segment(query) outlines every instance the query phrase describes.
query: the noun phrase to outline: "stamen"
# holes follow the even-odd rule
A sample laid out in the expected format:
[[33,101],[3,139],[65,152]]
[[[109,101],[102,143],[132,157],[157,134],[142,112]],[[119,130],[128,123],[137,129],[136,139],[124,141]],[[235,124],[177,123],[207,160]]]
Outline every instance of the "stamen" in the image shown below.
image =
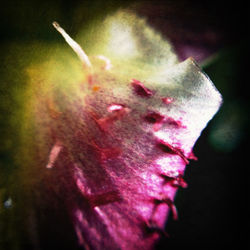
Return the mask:
[[96,57],[105,62],[104,70],[105,68],[105,70],[109,70],[113,67],[112,66],[110,59],[102,55],[99,55]]
[[57,31],[61,34],[69,45],[75,52],[83,63],[89,68],[92,68],[92,65],[88,57],[79,44],[74,41],[66,32],[63,28],[61,28],[59,24],[57,22],[53,22],[53,25]]
[[57,159],[60,152],[62,148],[62,146],[60,142],[58,140],[53,146],[50,152],[49,156],[48,165],[47,163],[46,168],[51,169],[53,167],[56,160]]

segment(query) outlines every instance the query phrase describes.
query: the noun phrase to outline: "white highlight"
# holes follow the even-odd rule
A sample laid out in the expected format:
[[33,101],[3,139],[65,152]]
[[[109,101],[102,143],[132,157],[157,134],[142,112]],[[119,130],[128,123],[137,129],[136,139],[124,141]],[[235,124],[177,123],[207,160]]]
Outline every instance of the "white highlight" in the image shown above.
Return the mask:
[[110,38],[109,43],[108,45],[111,52],[115,51],[115,55],[119,56],[119,57],[123,56],[124,57],[129,58],[137,56],[138,53],[135,40],[134,41],[133,33],[131,27],[130,27],[125,24],[121,22],[116,21],[111,24],[110,33]]
[[122,110],[124,107],[122,105],[118,104],[113,104],[108,107],[108,112],[112,112]]
[[92,65],[88,57],[79,44],[74,41],[66,32],[63,28],[61,28],[59,24],[57,22],[53,22],[53,25],[57,31],[61,34],[69,45],[75,52],[83,63],[89,68],[92,68]]
[[101,210],[99,207],[94,207],[94,209],[100,216],[101,217],[104,219],[107,219],[105,215]]
[[11,197],[9,197],[4,203],[4,207],[7,208],[11,208],[12,206],[12,202],[13,204]]

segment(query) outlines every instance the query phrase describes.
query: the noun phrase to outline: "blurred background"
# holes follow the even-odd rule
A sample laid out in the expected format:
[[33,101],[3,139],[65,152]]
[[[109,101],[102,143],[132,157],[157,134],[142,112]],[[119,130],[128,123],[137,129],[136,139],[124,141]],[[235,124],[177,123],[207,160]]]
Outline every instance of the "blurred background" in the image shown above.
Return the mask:
[[185,0],[171,1],[157,0],[153,1],[89,0],[66,1],[32,0],[15,1],[10,0],[0,4],[0,50],[1,54],[0,73],[0,132],[1,136],[0,153],[0,250],[17,249],[18,241],[14,244],[17,248],[11,248],[8,242],[16,239],[9,226],[10,222],[18,218],[9,218],[11,209],[14,205],[8,188],[16,181],[11,177],[18,168],[13,161],[18,142],[18,121],[13,121],[13,112],[21,108],[21,104],[15,97],[13,93],[20,90],[25,83],[25,79],[19,76],[27,63],[19,54],[17,58],[9,57],[11,45],[17,43],[26,45],[35,41],[42,43],[52,44],[58,40],[58,33],[54,32],[51,23],[56,19],[74,38],[78,31],[118,9],[124,7],[133,9],[139,16],[143,16],[147,19],[148,23],[170,41],[181,61],[191,56],[197,60],[199,64],[212,80],[224,98],[223,106],[202,134],[195,146],[194,151],[199,160],[190,164],[187,168],[185,178],[189,185],[187,189],[178,191],[175,202],[179,212],[179,221],[174,221],[170,218],[166,226],[166,230],[171,237],[159,242],[157,249],[171,249],[183,247],[189,247],[203,249],[218,249],[226,247],[236,247],[240,250],[247,241],[248,201],[248,160],[246,156],[249,142],[249,90],[247,76],[248,39],[249,33],[247,10],[249,12],[247,1],[189,1]]

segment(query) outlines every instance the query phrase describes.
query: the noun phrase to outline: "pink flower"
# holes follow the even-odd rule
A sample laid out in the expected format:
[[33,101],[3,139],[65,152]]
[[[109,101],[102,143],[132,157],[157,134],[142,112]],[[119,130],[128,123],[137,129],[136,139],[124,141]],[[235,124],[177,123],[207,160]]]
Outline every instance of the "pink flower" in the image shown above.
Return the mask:
[[[168,42],[164,40],[146,25],[144,21],[129,12],[120,11],[114,17],[110,17],[104,22],[101,35],[106,39],[98,39],[100,44],[104,41],[102,57],[88,57],[78,44],[55,22],[54,25],[78,55],[84,66],[82,70],[85,74],[82,81],[69,90],[57,84],[47,89],[41,83],[41,95],[32,104],[35,111],[31,120],[34,127],[38,134],[36,140],[38,144],[33,152],[36,163],[36,173],[38,171],[43,184],[41,194],[46,194],[42,203],[60,212],[60,204],[70,220],[79,244],[87,249],[152,249],[159,237],[168,235],[163,230],[169,212],[177,220],[178,214],[173,201],[178,188],[187,186],[184,177],[185,166],[195,157],[192,152],[193,145],[208,122],[218,110],[222,99],[213,84],[191,58],[179,63]],[[38,87],[31,86],[37,91]]]

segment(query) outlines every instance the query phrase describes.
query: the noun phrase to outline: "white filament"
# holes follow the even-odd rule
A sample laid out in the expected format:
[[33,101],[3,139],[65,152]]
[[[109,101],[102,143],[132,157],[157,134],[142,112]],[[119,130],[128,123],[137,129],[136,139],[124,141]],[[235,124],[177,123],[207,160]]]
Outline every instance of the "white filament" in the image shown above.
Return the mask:
[[75,52],[83,63],[89,68],[92,68],[92,65],[88,57],[79,44],[74,41],[66,32],[63,28],[61,28],[59,24],[57,22],[53,22],[53,25],[57,31],[61,34],[69,45]]
[[48,165],[47,163],[46,168],[51,169],[53,167],[56,160],[57,159],[60,152],[62,148],[62,146],[60,142],[58,140],[53,146],[50,152],[49,156]]
[[105,62],[105,66],[104,68],[105,70],[109,70],[113,67],[112,66],[110,59],[102,55],[99,55],[96,57]]

